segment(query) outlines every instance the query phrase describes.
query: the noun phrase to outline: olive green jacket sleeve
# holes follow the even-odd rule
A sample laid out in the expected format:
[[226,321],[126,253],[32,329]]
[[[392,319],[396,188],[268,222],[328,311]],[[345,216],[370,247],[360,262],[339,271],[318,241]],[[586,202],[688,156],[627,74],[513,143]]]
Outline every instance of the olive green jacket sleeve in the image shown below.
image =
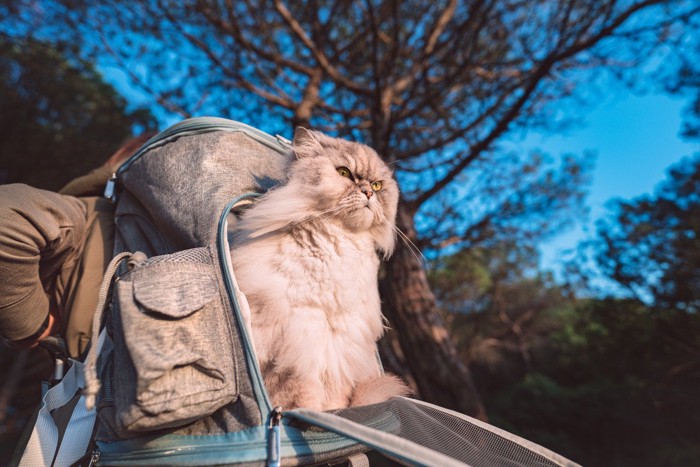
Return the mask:
[[[50,301],[63,294],[68,280],[81,254],[86,233],[86,205],[76,198],[30,187],[22,184],[0,185],[0,336],[13,341],[25,339],[35,334],[46,320]],[[62,304],[55,303],[60,313]]]

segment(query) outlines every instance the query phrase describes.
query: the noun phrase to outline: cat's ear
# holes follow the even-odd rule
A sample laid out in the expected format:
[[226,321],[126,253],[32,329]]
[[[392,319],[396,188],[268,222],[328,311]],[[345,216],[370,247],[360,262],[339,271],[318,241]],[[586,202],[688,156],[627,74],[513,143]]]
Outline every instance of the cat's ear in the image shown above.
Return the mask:
[[320,133],[301,127],[296,127],[292,144],[297,158],[300,158],[312,155],[322,148],[321,141],[322,136]]

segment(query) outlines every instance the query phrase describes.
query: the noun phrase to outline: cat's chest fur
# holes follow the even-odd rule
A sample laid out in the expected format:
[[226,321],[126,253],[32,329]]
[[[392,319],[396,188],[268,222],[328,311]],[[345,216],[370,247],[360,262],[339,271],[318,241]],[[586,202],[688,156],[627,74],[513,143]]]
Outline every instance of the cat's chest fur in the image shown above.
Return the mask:
[[300,314],[314,309],[325,316],[329,330],[334,333],[351,331],[350,326],[357,327],[375,327],[373,334],[381,332],[381,320],[379,314],[379,298],[377,288],[377,273],[379,263],[372,240],[365,235],[352,234],[339,227],[331,225],[322,230],[318,229],[308,230],[301,228],[292,231],[279,244],[279,257],[287,260],[278,261],[278,274],[290,285],[287,291],[289,302],[297,308],[296,312]]
[[345,403],[354,382],[371,376],[378,372],[375,362],[375,343],[382,333],[383,327],[377,280],[379,262],[372,239],[368,235],[350,233],[336,225],[326,225],[321,229],[317,227],[310,229],[298,228],[265,242],[247,244],[233,252],[234,266],[242,291],[250,296],[251,320],[258,358],[262,366],[273,364],[279,369],[297,367],[307,375],[316,375],[326,388],[327,397],[335,398],[335,404]]

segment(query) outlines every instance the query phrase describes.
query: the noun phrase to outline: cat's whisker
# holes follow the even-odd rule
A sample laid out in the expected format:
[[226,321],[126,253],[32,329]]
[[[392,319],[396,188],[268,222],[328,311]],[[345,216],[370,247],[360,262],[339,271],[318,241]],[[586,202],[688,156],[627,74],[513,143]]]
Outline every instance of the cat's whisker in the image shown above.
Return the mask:
[[[427,269],[431,269],[432,265],[430,261],[425,256],[415,244],[399,227],[392,223],[390,223],[395,231],[406,246],[416,259],[421,263],[425,265]],[[384,222],[389,222],[385,215],[381,212],[377,212]]]
[[427,269],[432,269],[432,264],[416,245],[412,242],[408,236],[401,231],[398,227],[394,226],[395,231],[399,234],[399,238],[405,243],[416,259],[423,263]]

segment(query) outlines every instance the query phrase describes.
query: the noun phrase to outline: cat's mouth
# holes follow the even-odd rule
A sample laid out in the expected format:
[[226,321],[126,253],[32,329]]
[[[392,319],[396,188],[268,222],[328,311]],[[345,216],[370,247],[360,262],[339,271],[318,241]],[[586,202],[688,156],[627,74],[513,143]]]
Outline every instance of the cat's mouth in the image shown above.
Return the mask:
[[367,200],[367,202],[362,205],[361,209],[365,209],[369,210],[370,214],[371,212],[373,216],[374,214],[374,212],[371,205],[369,200]]
[[371,200],[363,196],[361,197],[353,197],[349,204],[348,202],[348,207],[350,211],[359,210],[364,208],[371,209],[370,202]]
[[375,215],[368,199],[363,200],[356,198],[346,205],[344,220],[344,222],[352,231],[365,230],[371,226],[374,220]]

